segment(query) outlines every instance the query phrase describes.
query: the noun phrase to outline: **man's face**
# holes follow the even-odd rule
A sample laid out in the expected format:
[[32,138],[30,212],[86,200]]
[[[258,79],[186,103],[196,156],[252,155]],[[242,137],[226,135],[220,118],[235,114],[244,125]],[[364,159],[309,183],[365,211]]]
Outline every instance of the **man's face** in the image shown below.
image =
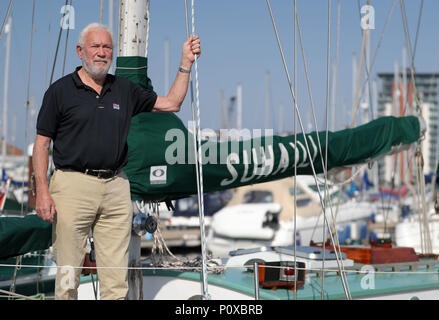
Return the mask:
[[77,51],[83,63],[84,70],[93,77],[101,79],[105,77],[107,74],[112,62],[113,48],[111,36],[107,31],[100,29],[91,29],[86,35],[84,41],[84,46]]

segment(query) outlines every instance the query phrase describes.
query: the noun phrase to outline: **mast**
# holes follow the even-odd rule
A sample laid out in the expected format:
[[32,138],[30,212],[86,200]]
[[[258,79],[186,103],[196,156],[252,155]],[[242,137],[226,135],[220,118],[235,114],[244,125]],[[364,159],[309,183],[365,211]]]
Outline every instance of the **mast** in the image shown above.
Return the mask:
[[279,134],[283,134],[284,130],[284,104],[281,103],[279,107],[279,127],[278,132]]
[[[137,56],[146,57],[147,24],[149,0],[143,1],[120,0],[119,14],[118,57],[131,56]],[[138,300],[142,299],[142,276],[136,269],[130,269],[128,274],[129,290],[127,296],[127,300]],[[140,267],[141,247],[141,237],[132,232],[129,247],[129,267]],[[136,211],[136,204],[132,203],[136,214],[139,210]]]
[[2,124],[2,169],[4,169],[5,164],[7,141],[7,137],[8,121],[7,117],[8,115],[7,111],[8,107],[7,103],[8,101],[8,87],[10,52],[11,33],[12,21],[12,16],[9,16],[7,24],[4,31],[7,35],[6,46],[5,69],[4,78],[3,111]]
[[240,130],[242,129],[242,84],[238,84],[237,89],[237,129]]
[[357,56],[355,52],[354,52],[352,56],[352,106],[355,105],[356,89],[356,82],[358,70],[357,61]]
[[108,26],[112,34],[114,34],[114,0],[109,0],[109,19]]
[[118,56],[140,56],[144,57],[146,52],[146,41],[147,19],[146,15],[149,2],[149,0],[143,1],[120,0],[119,33],[118,52]]
[[265,129],[269,129],[270,125],[270,88],[269,90],[270,82],[270,74],[267,70],[265,80]]
[[229,124],[228,116],[225,104],[224,92],[222,89],[220,92],[220,96],[221,114],[221,129],[229,129],[229,127],[228,122]]

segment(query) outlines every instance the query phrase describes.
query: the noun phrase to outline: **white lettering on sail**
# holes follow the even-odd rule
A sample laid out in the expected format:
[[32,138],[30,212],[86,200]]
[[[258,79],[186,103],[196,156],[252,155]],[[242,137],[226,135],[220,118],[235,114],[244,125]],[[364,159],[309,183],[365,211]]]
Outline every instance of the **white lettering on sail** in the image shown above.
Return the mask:
[[273,174],[274,175],[275,175],[280,172],[281,173],[282,173],[288,168],[289,162],[289,157],[288,152],[285,147],[282,143],[278,143],[279,148],[281,152],[281,156],[278,167],[277,168]]
[[[255,170],[253,170],[253,172],[251,176],[247,177],[249,167],[249,163],[250,163],[248,159],[249,158],[247,152],[247,150],[243,150],[243,156],[244,168],[244,172],[242,177],[240,181],[243,183],[247,182],[251,180],[255,177]],[[258,163],[255,163],[255,167],[256,169],[256,164]]]
[[273,170],[274,166],[274,154],[272,145],[268,145],[267,147],[269,155],[268,159],[265,153],[266,149],[262,148],[263,147],[260,148],[261,152],[261,157],[262,159],[261,164],[262,166],[258,168],[258,173],[257,171],[258,179],[264,176],[264,177],[270,175]]
[[[296,166],[299,168],[303,167],[307,167],[308,166],[307,161],[307,153],[305,148],[301,142],[297,141],[297,146],[298,144],[301,148],[303,152],[303,158],[302,162],[298,165]],[[297,158],[295,162],[297,165],[297,163],[299,159],[299,153],[297,149],[296,152],[296,158]],[[294,148],[294,144],[291,142],[290,141],[290,146]]]
[[228,155],[227,160],[227,168],[232,177],[230,178],[232,179],[223,179],[221,182],[221,186],[226,186],[233,183],[237,178],[238,176],[238,174],[235,168],[233,167],[232,162],[232,160],[235,164],[239,164],[239,155],[236,153],[232,153]]

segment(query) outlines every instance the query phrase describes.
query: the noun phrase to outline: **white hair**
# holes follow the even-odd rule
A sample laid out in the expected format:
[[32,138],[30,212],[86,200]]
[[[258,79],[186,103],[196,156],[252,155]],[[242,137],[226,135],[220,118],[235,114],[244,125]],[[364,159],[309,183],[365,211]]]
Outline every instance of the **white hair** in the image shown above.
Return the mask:
[[111,38],[112,44],[114,48],[114,40],[113,35],[109,28],[105,25],[100,23],[95,22],[89,24],[84,28],[81,31],[79,35],[78,41],[78,45],[82,48],[84,47],[85,39],[85,37],[90,30],[95,29],[104,30],[108,32]]

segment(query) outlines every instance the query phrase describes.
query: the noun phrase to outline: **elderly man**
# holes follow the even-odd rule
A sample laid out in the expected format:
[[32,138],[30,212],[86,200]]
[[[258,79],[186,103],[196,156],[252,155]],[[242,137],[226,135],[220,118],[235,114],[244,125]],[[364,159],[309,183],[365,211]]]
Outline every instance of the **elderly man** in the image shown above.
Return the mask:
[[[33,162],[36,184],[36,210],[39,217],[54,224],[55,230],[54,245],[56,262],[59,267],[56,278],[55,299],[77,299],[77,290],[86,248],[86,241],[92,227],[95,246],[97,267],[105,267],[98,270],[101,299],[124,299],[128,290],[127,278],[128,252],[131,230],[132,210],[128,180],[122,169],[127,162],[127,138],[131,117],[141,112],[178,112],[187,92],[191,66],[197,56],[201,55],[200,42],[198,36],[192,36],[183,44],[181,62],[176,78],[167,96],[162,97],[135,84],[126,79],[108,74],[113,56],[113,37],[104,25],[93,22],[81,31],[76,49],[82,64],[76,71],[58,80],[49,87],[44,96],[37,122],[37,133],[33,153]],[[53,139],[53,158],[56,169],[51,179],[49,188],[47,183],[48,151]]]

